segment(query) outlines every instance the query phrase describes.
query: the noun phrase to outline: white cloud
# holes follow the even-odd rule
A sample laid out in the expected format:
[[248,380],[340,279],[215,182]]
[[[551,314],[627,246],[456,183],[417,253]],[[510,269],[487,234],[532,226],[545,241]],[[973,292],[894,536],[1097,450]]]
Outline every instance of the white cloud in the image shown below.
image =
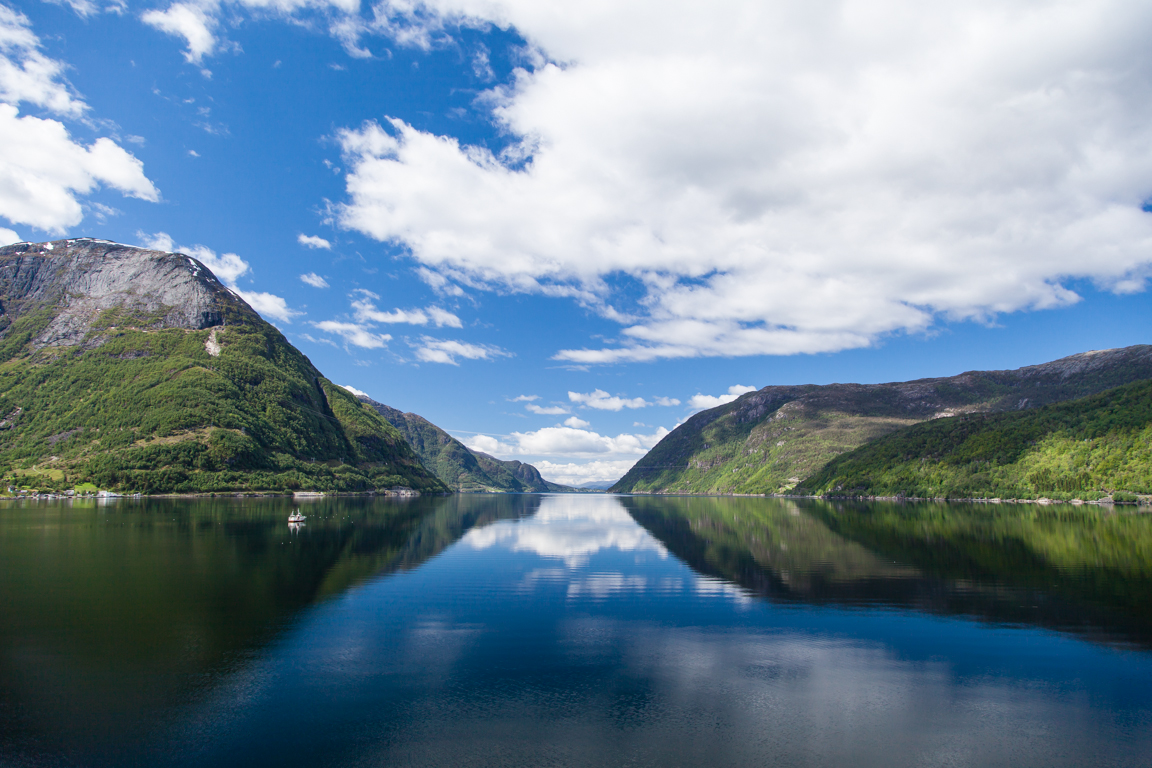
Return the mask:
[[428,307],[424,310],[416,309],[407,310],[397,309],[385,312],[378,309],[372,299],[379,299],[379,296],[368,291],[360,290],[361,298],[351,301],[357,321],[363,322],[393,324],[397,323],[417,325],[427,325],[431,323],[438,327],[446,326],[459,328],[463,325],[457,316],[439,307]]
[[[98,13],[100,9],[98,5],[90,0],[45,0],[48,2],[58,5],[67,5],[78,15],[84,18]],[[122,7],[118,4],[105,9],[109,12],[118,13],[122,12]]]
[[297,239],[300,244],[312,249],[320,249],[331,250],[331,243],[327,240],[318,236],[307,236],[303,234],[299,234]]
[[177,250],[195,258],[200,261],[212,271],[224,284],[237,291],[236,282],[240,277],[250,272],[250,264],[234,253],[225,253],[218,256],[214,250],[198,244],[190,247],[182,246]]
[[601,410],[619,411],[624,408],[635,409],[646,407],[652,404],[639,397],[628,399],[610,395],[605,391],[597,389],[590,393],[586,394],[569,391],[568,396],[571,402],[578,403],[590,408]]
[[64,117],[79,118],[90,108],[73,93],[63,75],[67,66],[40,53],[40,40],[32,31],[28,18],[5,5],[0,5],[0,100],[16,106],[21,102],[32,104]]
[[635,459],[606,461],[596,460],[581,463],[575,462],[557,463],[546,460],[538,461],[533,464],[544,478],[552,482],[573,486],[594,482],[613,482],[621,478],[635,463]]
[[370,397],[367,393],[363,391],[349,385],[338,385],[355,395],[359,397]]
[[113,188],[125,195],[155,202],[159,200],[159,191],[144,174],[142,163],[110,138],[99,138],[87,147],[73,141],[64,125],[59,121],[19,115],[18,104],[27,103],[68,119],[82,118],[90,108],[73,92],[63,76],[67,66],[40,53],[40,39],[32,32],[28,18],[4,5],[0,5],[0,103],[0,149],[0,217],[60,235],[83,220],[83,206],[76,197],[90,193],[102,185]]
[[469,449],[483,453],[493,455],[500,453],[507,453],[508,446],[500,442],[497,438],[484,435],[476,435],[461,440]]
[[655,405],[668,407],[680,405],[681,401],[675,398],[661,397],[657,397],[654,401]]
[[392,337],[387,334],[376,334],[363,325],[359,324],[335,321],[322,321],[312,324],[317,328],[327,333],[338,335],[344,339],[347,344],[363,348],[371,349],[382,348]]
[[414,344],[416,356],[420,361],[458,365],[456,358],[460,357],[472,360],[488,360],[512,355],[496,346],[474,344],[453,340],[439,340],[424,335]]
[[323,277],[315,273],[308,273],[306,274],[300,274],[300,280],[304,283],[317,288],[327,288],[330,286]]
[[172,253],[181,253],[196,259],[203,264],[225,285],[263,317],[291,323],[292,319],[305,313],[291,309],[283,298],[269,293],[243,290],[237,286],[237,279],[250,272],[250,264],[235,253],[226,253],[219,255],[213,250],[204,245],[178,246],[170,235],[165,232],[147,233],[139,230],[136,234],[144,248]]
[[79,224],[83,218],[83,208],[76,196],[88,194],[101,185],[112,187],[125,195],[155,202],[159,200],[159,192],[144,175],[142,163],[108,138],[99,138],[89,148],[73,142],[63,124],[57,121],[28,116],[19,117],[17,107],[0,103],[0,214],[13,223],[22,223],[53,233],[64,234],[69,227]]
[[338,133],[347,167],[347,203],[337,211],[341,226],[408,247],[421,268],[451,284],[577,296],[609,315],[614,279],[627,274],[647,291],[613,346],[559,351],[557,358],[580,364],[715,355],[792,354],[867,346],[891,332],[921,332],[939,320],[988,319],[998,313],[1065,306],[1079,299],[1068,286],[1082,278],[1114,291],[1142,290],[1152,264],[1152,216],[1141,210],[1152,176],[1152,76],[1146,31],[1152,26],[1152,5],[1115,0],[1070,0],[1057,4],[873,2],[846,0],[835,7],[726,0],[717,3],[659,2],[542,4],[533,0],[433,0],[389,5],[385,13],[398,43],[422,46],[460,19],[512,26],[551,61],[484,95],[494,118],[521,146],[502,156],[392,120]]
[[[471,529],[461,540],[461,545],[479,549],[497,547],[516,552],[532,552],[542,557],[561,559],[568,568],[574,569],[586,564],[591,556],[602,550],[629,552],[651,551],[665,557],[666,551],[662,544],[633,520],[619,500],[610,496],[580,497],[557,495],[543,498],[538,512],[529,519],[514,521],[499,521],[491,525]],[[592,581],[600,581],[599,574],[593,574]]]
[[445,327],[462,328],[463,325],[459,317],[452,313],[439,307],[430,306],[425,309],[434,324],[438,327]]
[[688,401],[688,405],[695,411],[703,410],[716,407],[733,401],[745,393],[756,391],[756,387],[740,385],[735,385],[728,388],[728,393],[723,395],[715,396],[698,393]]
[[563,421],[564,425],[576,429],[584,429],[592,425],[590,423],[575,416],[573,416]]
[[205,55],[209,55],[215,50],[217,43],[215,32],[218,22],[215,13],[219,4],[213,3],[175,3],[164,10],[154,9],[143,14],[141,18],[143,22],[167,34],[183,38],[188,48],[184,55],[187,62],[199,65]]
[[539,415],[556,415],[569,413],[569,409],[561,406],[541,406],[533,404],[529,404],[525,406],[526,410]]
[[281,297],[269,293],[248,291],[233,288],[232,290],[236,293],[263,317],[269,317],[289,324],[293,318],[300,316],[302,312],[289,308],[285,300]]
[[[269,16],[287,19],[308,11],[315,11],[327,19],[329,28],[334,37],[341,40],[349,54],[356,56],[370,53],[356,46],[356,36],[372,27],[358,20],[360,0],[186,0],[174,3],[164,10],[155,9],[142,14],[141,19],[145,23],[169,35],[183,39],[187,47],[184,56],[188,62],[199,66],[205,57],[210,56],[221,49],[238,48],[220,39],[217,34],[226,8],[243,8],[257,16]],[[206,70],[200,70],[207,78],[212,74]],[[87,0],[71,0],[71,2],[87,2]]]
[[0,227],[0,246],[10,245],[14,243],[23,242],[22,238],[13,230],[6,228]]
[[177,252],[177,248],[172,237],[164,232],[158,232],[151,234],[138,230],[136,235],[140,240],[141,246],[148,249],[169,253]]
[[539,399],[539,395],[519,395],[511,400],[511,402],[532,402]]
[[517,456],[547,456],[551,457],[612,459],[617,456],[642,456],[668,434],[668,430],[660,426],[652,435],[632,434],[620,434],[614,437],[601,435],[589,430],[565,426],[561,427],[549,427],[529,432],[514,432],[504,440],[485,435],[477,435],[460,438],[466,446],[503,458],[511,458]]

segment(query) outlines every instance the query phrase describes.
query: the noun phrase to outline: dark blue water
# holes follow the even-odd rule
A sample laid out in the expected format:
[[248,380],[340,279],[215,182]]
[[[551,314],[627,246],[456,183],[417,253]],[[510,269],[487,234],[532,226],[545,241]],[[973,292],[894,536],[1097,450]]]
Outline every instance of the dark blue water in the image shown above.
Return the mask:
[[1074,508],[799,504],[767,499],[664,499],[576,496],[463,496],[408,502],[329,500],[307,506],[308,525],[289,531],[286,501],[158,501],[97,507],[13,506],[0,510],[0,760],[4,765],[691,766],[755,765],[964,766],[1152,766],[1152,529],[1150,516]]

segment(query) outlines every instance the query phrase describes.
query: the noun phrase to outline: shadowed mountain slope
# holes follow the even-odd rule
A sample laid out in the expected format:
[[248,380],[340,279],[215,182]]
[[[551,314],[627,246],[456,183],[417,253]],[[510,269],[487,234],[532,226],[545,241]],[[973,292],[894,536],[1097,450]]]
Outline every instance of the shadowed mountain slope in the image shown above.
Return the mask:
[[571,492],[575,489],[544,480],[534,466],[517,461],[503,461],[486,454],[469,449],[446,432],[417,414],[405,413],[365,396],[359,396],[360,401],[370,406],[400,432],[420,457],[426,468],[452,489],[463,492]]

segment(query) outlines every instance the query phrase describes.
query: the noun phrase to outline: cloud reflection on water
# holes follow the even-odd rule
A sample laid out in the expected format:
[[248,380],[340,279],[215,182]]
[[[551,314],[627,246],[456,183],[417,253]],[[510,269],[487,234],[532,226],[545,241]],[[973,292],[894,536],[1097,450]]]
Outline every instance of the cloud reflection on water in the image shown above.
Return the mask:
[[462,544],[477,550],[499,547],[515,552],[531,552],[545,558],[562,560],[569,569],[579,568],[587,564],[591,556],[603,550],[615,550],[623,552],[652,552],[663,558],[668,557],[665,547],[634,521],[616,498],[609,496],[558,495],[544,497],[538,512],[531,518],[515,521],[507,520],[469,531],[462,539]]

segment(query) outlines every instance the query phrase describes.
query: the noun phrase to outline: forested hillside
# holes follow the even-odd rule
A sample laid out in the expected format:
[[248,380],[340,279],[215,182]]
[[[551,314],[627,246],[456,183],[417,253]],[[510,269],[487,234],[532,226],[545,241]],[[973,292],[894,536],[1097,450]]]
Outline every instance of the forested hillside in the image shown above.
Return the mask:
[[188,257],[81,238],[47,244],[19,244],[0,249],[0,469],[10,485],[62,489],[89,482],[101,488],[150,493],[258,490],[369,491],[400,486],[422,491],[444,492],[446,487],[426,470],[395,428],[345,390],[330,383],[284,336],[217,280],[203,264]]

